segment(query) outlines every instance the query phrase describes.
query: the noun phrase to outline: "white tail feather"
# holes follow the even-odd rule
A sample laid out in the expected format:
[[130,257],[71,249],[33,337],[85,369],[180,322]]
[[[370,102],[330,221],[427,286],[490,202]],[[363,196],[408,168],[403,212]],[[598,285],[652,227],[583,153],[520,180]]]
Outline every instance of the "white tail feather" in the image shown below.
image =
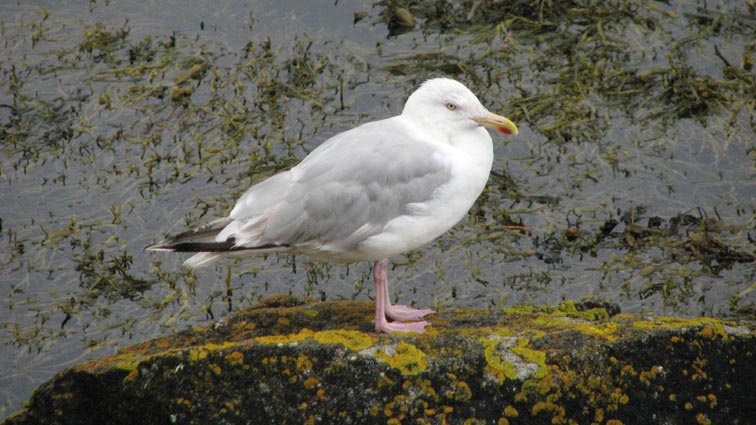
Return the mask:
[[222,257],[223,257],[223,253],[215,252],[200,252],[188,258],[183,264],[190,268],[199,268],[207,266],[213,263]]

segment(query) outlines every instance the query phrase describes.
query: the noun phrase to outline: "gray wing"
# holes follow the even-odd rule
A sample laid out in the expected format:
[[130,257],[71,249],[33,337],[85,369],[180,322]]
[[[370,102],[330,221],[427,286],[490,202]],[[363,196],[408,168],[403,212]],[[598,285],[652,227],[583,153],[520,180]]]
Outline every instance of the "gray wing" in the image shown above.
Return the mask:
[[409,138],[402,122],[393,118],[363,125],[334,137],[316,149],[298,165],[291,170],[277,175],[253,187],[241,197],[231,215],[239,229],[229,228],[228,236],[234,235],[238,243],[245,246],[260,245],[284,245],[288,246],[328,244],[347,249],[382,231],[386,223],[399,216],[413,213],[409,205],[430,200],[436,190],[450,180],[450,169],[431,145]]

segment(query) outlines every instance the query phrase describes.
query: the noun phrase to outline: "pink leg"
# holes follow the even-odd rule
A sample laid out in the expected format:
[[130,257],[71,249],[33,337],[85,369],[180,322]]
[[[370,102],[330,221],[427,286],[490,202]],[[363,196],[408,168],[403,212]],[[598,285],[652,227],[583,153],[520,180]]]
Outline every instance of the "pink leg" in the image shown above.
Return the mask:
[[403,305],[392,305],[390,302],[390,296],[388,287],[388,283],[382,286],[385,292],[384,297],[386,303],[385,306],[386,316],[391,319],[399,322],[419,320],[428,314],[434,313],[435,311],[431,309],[416,309]]
[[[405,306],[392,306],[390,303],[387,276],[388,259],[383,259],[374,263],[373,273],[376,286],[376,301],[375,328],[377,332],[416,332],[420,333],[424,332],[424,328],[431,323],[423,321],[404,323],[404,321],[421,319],[426,314],[434,313],[429,309],[421,310],[415,309]],[[395,322],[388,322],[387,317],[397,321]]]

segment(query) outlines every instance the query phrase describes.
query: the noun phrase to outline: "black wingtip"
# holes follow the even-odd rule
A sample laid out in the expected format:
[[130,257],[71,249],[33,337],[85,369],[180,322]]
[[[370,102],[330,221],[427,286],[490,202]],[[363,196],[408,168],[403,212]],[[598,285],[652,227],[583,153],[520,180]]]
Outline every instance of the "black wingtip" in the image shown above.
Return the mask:
[[233,219],[226,217],[211,222],[207,224],[194,229],[191,229],[175,235],[166,235],[163,240],[147,245],[144,250],[156,251],[183,252],[220,251],[233,247],[228,243],[233,243],[233,238],[230,238],[225,242],[216,243],[214,240],[218,233],[230,223]]
[[144,247],[144,250],[155,251],[178,252],[198,253],[199,252],[211,253],[213,252],[218,253],[242,251],[250,251],[283,250],[290,248],[288,244],[267,244],[251,247],[237,246],[235,238],[231,237],[221,242],[213,241],[211,242],[186,240],[183,234],[182,235],[174,236],[164,240],[150,244]]
[[183,252],[227,252],[232,251],[245,250],[246,248],[235,247],[234,238],[230,238],[226,241],[222,242],[178,242],[167,240],[154,243],[147,246],[143,249],[154,251]]

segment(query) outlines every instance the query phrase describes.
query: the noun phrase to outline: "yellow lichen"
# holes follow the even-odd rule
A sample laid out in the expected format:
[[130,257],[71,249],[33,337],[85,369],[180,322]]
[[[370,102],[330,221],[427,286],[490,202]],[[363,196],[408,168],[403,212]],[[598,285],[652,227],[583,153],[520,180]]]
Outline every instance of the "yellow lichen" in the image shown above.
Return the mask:
[[483,337],[478,340],[484,345],[484,356],[486,360],[486,370],[494,376],[498,383],[502,383],[505,379],[517,380],[517,371],[512,364],[503,360],[497,352],[500,342],[499,340],[486,337]]
[[708,394],[707,397],[707,401],[709,402],[709,406],[712,410],[713,409],[717,406],[717,397],[713,394]]
[[728,336],[723,324],[720,322],[716,322],[704,327],[698,334],[709,340],[720,339],[723,341],[727,341]]
[[312,336],[314,334],[311,330],[304,328],[296,334],[280,335],[262,336],[255,339],[258,343],[265,344],[289,344],[301,341]]
[[[478,339],[484,346],[484,356],[486,360],[486,370],[490,373],[501,383],[506,379],[515,380],[521,378],[520,374],[515,365],[503,359],[500,352],[502,340],[498,335],[490,335],[487,337],[482,337]],[[516,343],[508,349],[525,363],[533,364],[537,366],[536,371],[529,377],[540,378],[546,374],[546,353],[528,348],[529,338],[517,338]]]
[[562,316],[542,315],[533,320],[533,324],[540,326],[551,328],[556,328],[576,330],[582,333],[603,338],[609,342],[614,342],[617,338],[616,334],[619,328],[618,324],[614,322],[608,322],[596,324],[581,320],[577,320]]
[[531,376],[534,378],[541,378],[545,376],[546,372],[546,353],[544,352],[527,348],[529,342],[529,338],[519,338],[516,345],[511,348],[511,351],[521,357],[526,363],[535,363],[538,367],[537,371]]
[[322,344],[340,344],[353,351],[358,351],[371,347],[377,338],[361,332],[349,330],[334,330],[332,331],[327,331],[317,332],[313,334],[313,339]]
[[202,348],[193,348],[189,350],[189,360],[190,362],[194,362],[202,360],[206,358],[208,354],[207,350],[206,350]]
[[676,329],[690,327],[699,327],[707,325],[721,323],[720,321],[712,318],[704,317],[691,319],[674,317],[657,317],[653,320],[641,320],[633,322],[633,327],[637,329],[657,329],[661,328],[670,329]]
[[639,375],[639,380],[647,386],[651,386],[651,381],[654,380],[661,370],[660,366],[653,366],[647,371],[642,371]]
[[458,402],[465,402],[469,401],[472,397],[472,392],[467,383],[463,381],[457,381],[453,382],[450,390],[445,393],[446,398],[451,399]]
[[239,345],[239,343],[231,342],[226,342],[219,344],[209,343],[201,346],[193,347],[189,349],[188,358],[190,362],[195,362],[200,361],[206,359],[211,351],[217,351],[226,349],[230,347],[235,347]]
[[520,305],[516,306],[503,308],[504,313],[509,315],[522,314],[528,314],[533,313],[537,310],[534,306],[524,305]]
[[572,300],[568,300],[559,305],[559,309],[551,313],[554,316],[564,316],[591,321],[605,320],[609,318],[608,312],[603,308],[596,308],[579,311]]
[[305,355],[300,353],[296,360],[296,369],[299,371],[309,371],[312,369],[313,365],[312,361]]
[[191,407],[191,402],[187,399],[182,397],[178,397],[180,398],[175,399],[175,404],[179,405],[183,405],[189,407]]
[[201,346],[202,349],[209,351],[214,351],[226,349],[230,347],[237,346],[238,344],[239,343],[231,342],[228,341],[221,344],[209,343]]
[[554,418],[563,417],[565,413],[564,407],[563,407],[551,402],[538,402],[533,405],[531,411],[531,415],[535,416],[541,413],[549,412],[555,415]]
[[395,385],[394,381],[385,376],[380,376],[377,381],[375,386],[379,389],[387,388],[391,388]]
[[340,344],[351,350],[358,351],[369,347],[375,342],[375,338],[367,334],[361,332],[348,330],[339,330],[314,332],[305,328],[294,334],[265,336],[257,337],[256,342],[264,344],[289,344],[299,342],[304,340],[310,338],[321,344]]
[[135,370],[137,366],[142,359],[137,359],[133,357],[129,356],[128,358],[119,358],[119,360],[113,363],[113,366],[118,369],[131,371]]
[[133,382],[137,380],[139,376],[139,371],[135,368],[130,371],[130,372],[123,380],[124,383],[129,382]]
[[393,368],[397,369],[405,375],[414,375],[423,372],[427,367],[427,357],[425,353],[415,346],[403,341],[396,346],[395,350],[385,350],[390,352],[384,352],[385,348],[377,350],[375,354],[376,357],[386,362]]

